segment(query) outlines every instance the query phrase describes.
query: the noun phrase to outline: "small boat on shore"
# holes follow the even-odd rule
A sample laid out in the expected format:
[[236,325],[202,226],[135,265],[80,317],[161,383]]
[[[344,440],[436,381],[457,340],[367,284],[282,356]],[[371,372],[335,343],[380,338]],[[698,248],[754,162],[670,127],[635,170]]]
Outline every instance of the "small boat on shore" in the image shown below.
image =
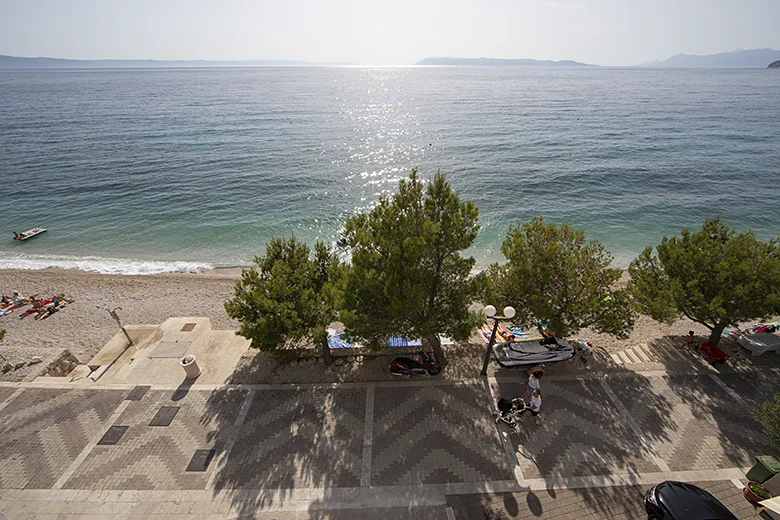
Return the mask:
[[41,234],[48,230],[44,228],[33,228],[28,230],[21,233],[14,232],[14,240],[23,241]]

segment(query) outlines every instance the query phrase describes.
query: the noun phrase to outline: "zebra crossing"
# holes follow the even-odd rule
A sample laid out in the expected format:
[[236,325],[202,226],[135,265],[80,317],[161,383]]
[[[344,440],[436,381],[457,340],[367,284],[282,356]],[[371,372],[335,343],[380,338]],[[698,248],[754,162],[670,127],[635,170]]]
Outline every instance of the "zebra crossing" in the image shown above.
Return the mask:
[[646,343],[640,343],[622,351],[610,353],[613,360],[616,364],[623,365],[652,362],[659,362],[663,363],[672,362],[689,361],[690,357],[684,348],[674,344],[671,340],[663,339],[654,340],[651,346]]

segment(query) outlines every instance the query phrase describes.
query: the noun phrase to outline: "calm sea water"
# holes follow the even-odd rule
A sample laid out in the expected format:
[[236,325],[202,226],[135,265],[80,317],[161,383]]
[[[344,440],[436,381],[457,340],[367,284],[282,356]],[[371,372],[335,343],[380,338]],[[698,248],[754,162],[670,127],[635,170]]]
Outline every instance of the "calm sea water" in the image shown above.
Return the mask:
[[[333,241],[346,216],[371,207],[379,195],[394,192],[398,180],[417,165],[425,177],[444,170],[458,193],[479,206],[482,229],[472,252],[481,266],[501,259],[500,246],[509,226],[540,215],[553,222],[568,221],[601,241],[614,253],[617,265],[626,266],[644,247],[720,213],[737,230],[753,229],[764,239],[780,235],[780,73],[775,70],[704,70],[455,68],[283,68],[170,70],[0,71],[0,208],[0,268],[66,267],[125,273],[173,271],[249,264],[271,237],[295,234],[299,239]],[[40,226],[49,232],[25,243],[12,241],[12,232]]]

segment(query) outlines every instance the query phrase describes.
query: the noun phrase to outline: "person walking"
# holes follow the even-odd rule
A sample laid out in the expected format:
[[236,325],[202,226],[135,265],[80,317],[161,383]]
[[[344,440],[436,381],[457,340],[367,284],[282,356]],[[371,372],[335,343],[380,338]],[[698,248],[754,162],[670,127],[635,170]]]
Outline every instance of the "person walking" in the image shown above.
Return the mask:
[[537,425],[542,425],[539,415],[542,403],[539,389],[535,389],[531,397],[529,404],[526,406],[526,410],[530,410],[531,414],[534,418]]
[[531,397],[535,390],[540,390],[540,379],[544,374],[544,370],[540,367],[534,367],[528,370],[529,377],[526,390],[522,397],[524,401]]

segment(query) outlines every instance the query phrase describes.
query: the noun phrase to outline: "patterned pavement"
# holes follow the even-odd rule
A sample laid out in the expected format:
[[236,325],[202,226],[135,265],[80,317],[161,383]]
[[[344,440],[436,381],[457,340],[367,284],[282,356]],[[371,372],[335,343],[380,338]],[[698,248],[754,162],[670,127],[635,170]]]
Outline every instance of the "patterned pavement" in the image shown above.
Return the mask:
[[752,419],[747,411],[730,395],[708,375],[672,376],[648,378],[631,378],[631,384],[621,387],[618,397],[645,434],[649,436],[659,455],[673,471],[714,469],[751,466],[755,455],[774,452],[759,423]]
[[44,388],[40,389],[26,389],[3,409],[0,422],[0,489],[27,488],[50,488],[92,439],[126,395],[127,391],[115,390],[69,390]]
[[396,387],[392,392],[378,392],[375,402],[371,485],[407,485],[508,480],[513,478],[487,405],[484,387],[480,384],[464,385]]
[[[514,493],[458,495],[448,496],[447,500],[457,519],[475,519],[482,518],[500,520],[506,519],[527,520],[545,519],[566,520],[647,520],[647,515],[644,509],[643,500],[644,494],[652,485],[638,486],[634,486],[534,491]],[[757,518],[753,507],[744,498],[740,490],[730,481],[691,482],[708,491],[726,506],[739,519],[747,520]]]
[[[75,496],[95,490],[139,490],[140,497],[158,493],[156,501],[135,506],[132,514],[203,514],[225,515],[230,511],[249,515],[288,500],[313,500],[312,508],[329,507],[329,495],[336,504],[360,503],[362,507],[398,507],[415,501],[406,494],[418,492],[424,501],[446,496],[458,519],[472,517],[457,512],[486,507],[500,518],[641,518],[641,495],[648,486],[613,487],[615,480],[650,483],[667,471],[710,471],[703,478],[734,479],[734,468],[750,467],[756,454],[777,454],[748,410],[780,389],[780,379],[772,369],[750,373],[672,375],[638,374],[588,379],[560,376],[543,379],[542,426],[537,426],[529,415],[514,434],[493,421],[484,383],[423,382],[334,386],[312,385],[245,388],[150,390],[138,401],[124,401],[129,391],[26,387],[0,411],[0,489],[35,495],[36,489],[58,487]],[[729,480],[702,483],[743,519],[749,516],[738,489]],[[128,429],[116,445],[93,445],[109,420]],[[491,385],[492,396],[516,397],[524,391],[525,381],[501,380]],[[185,471],[196,450],[215,450],[216,455],[207,472]],[[149,426],[161,407],[180,407],[169,426]],[[222,497],[201,512],[193,503],[178,503],[183,495],[199,501]],[[23,500],[9,506],[5,492],[0,513],[26,511]],[[121,504],[93,504],[100,511],[126,512]],[[0,387],[0,404],[16,391],[16,387]],[[514,490],[509,493],[484,495],[484,489]],[[522,476],[517,483],[511,467],[516,464]],[[36,502],[35,514],[51,512]],[[526,485],[546,490],[518,492]],[[169,494],[171,503],[158,510]]]
[[[619,473],[653,472],[660,470],[647,456],[640,440],[627,424],[624,417],[611,400],[608,394],[597,379],[556,381],[542,379],[542,408],[539,416],[542,420],[542,426],[536,425],[530,414],[526,414],[515,433],[510,435],[524,478],[554,477],[558,478]],[[496,397],[502,396],[506,398],[519,397],[525,390],[525,384],[501,382],[493,392]]]
[[780,374],[778,371],[768,370],[765,372],[755,372],[749,375],[744,374],[732,373],[721,374],[717,376],[732,390],[744,400],[751,409],[766,401],[771,400],[774,394],[780,391]]
[[361,459],[363,448],[366,388],[323,389],[317,388],[284,390],[261,390],[256,393],[239,435],[223,469],[218,472],[215,485],[217,489],[260,488],[340,487],[358,487],[361,482]]
[[0,405],[16,391],[16,389],[12,388],[0,387]]
[[[221,389],[213,392],[207,391],[173,392],[169,391],[149,391],[140,401],[131,401],[115,424],[129,427],[116,445],[96,445],[64,487],[71,489],[205,489],[210,472],[185,472],[195,450],[203,449],[222,450],[247,391],[236,389]],[[150,422],[160,407],[180,407],[169,426],[149,426]]]

